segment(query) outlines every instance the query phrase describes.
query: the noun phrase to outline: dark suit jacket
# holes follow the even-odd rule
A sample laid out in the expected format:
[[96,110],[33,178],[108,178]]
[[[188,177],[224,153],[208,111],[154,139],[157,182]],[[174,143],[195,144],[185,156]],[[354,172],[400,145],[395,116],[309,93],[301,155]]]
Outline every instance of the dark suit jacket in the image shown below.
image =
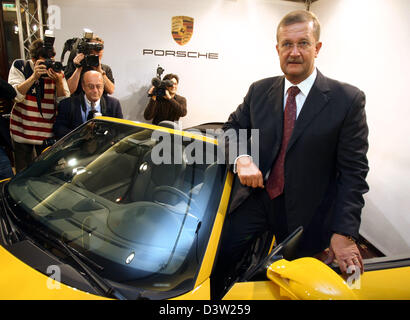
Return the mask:
[[[363,194],[369,190],[365,180],[368,170],[368,163],[366,155],[368,148],[368,130],[365,113],[365,94],[353,86],[327,78],[318,71],[315,82],[296,121],[293,133],[288,145],[285,157],[285,181],[284,192],[289,233],[301,225],[306,229],[304,239],[306,247],[318,252],[328,245],[331,234],[335,232],[358,238],[361,210],[364,205]],[[283,127],[283,108],[284,76],[264,79],[252,84],[242,103],[224,125],[224,130],[231,128],[237,130],[255,128],[259,129],[259,167],[264,177],[271,168],[280,150]],[[239,179],[235,179],[233,198],[231,200],[230,211],[234,210],[252,193],[252,188],[241,185]]]
[[[85,106],[84,95],[76,95],[65,99],[60,102],[58,106],[58,111],[55,123],[53,127],[54,134],[57,139],[59,139],[67,134],[82,124],[83,122],[81,109],[84,104]],[[101,100],[101,112],[103,116],[108,116],[118,118],[123,118],[121,106],[119,100],[111,96],[103,95],[100,100],[105,99],[105,108],[103,108],[103,103]]]

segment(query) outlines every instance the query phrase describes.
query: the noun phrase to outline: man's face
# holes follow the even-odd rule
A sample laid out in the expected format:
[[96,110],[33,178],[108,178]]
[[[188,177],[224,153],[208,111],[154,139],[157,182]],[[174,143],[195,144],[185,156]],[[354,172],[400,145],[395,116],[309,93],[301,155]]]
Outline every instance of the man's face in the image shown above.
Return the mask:
[[170,94],[176,94],[178,86],[178,83],[176,79],[174,78],[171,79],[171,81],[175,84],[171,87],[167,87],[167,91],[168,90]]
[[98,101],[101,97],[103,93],[104,89],[104,84],[103,79],[100,73],[95,72],[91,73],[85,73],[84,76],[82,86],[86,96],[89,101],[94,102]]
[[301,23],[297,23],[287,26],[280,27],[278,33],[278,43],[276,47],[279,57],[281,68],[288,80],[295,84],[299,83],[306,79],[314,70],[314,60],[318,54],[322,44],[321,42],[316,42],[313,32],[313,22],[303,22]]

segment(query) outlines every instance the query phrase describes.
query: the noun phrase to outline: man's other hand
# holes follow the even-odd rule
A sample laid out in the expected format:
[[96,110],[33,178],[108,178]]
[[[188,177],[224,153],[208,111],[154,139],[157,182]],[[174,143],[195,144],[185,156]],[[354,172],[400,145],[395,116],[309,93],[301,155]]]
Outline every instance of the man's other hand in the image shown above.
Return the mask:
[[329,251],[328,255],[324,263],[329,264],[335,259],[337,260],[340,269],[342,273],[346,274],[348,270],[349,266],[355,266],[360,269],[360,272],[363,273],[364,269],[362,258],[356,243],[347,237],[343,235],[337,234],[336,233],[332,235],[330,244]]
[[169,93],[168,89],[165,90],[165,95],[163,97],[168,100],[171,100],[172,98],[170,92]]
[[58,72],[55,71],[51,68],[50,67],[47,71],[48,76],[57,83],[61,83],[64,77],[64,73],[62,71]]
[[241,184],[254,188],[261,187],[259,188],[264,188],[263,181],[263,177],[261,172],[259,169],[254,163],[249,156],[244,156],[237,159],[236,165],[236,169],[238,177],[241,183]]
[[154,95],[152,95],[154,91],[155,87],[153,86],[149,89],[148,94],[149,95],[150,95],[152,100],[156,101],[156,96]]
[[77,54],[75,58],[73,60],[74,64],[79,65],[80,65],[82,61],[85,57],[83,53],[78,53],[80,54]]
[[102,68],[101,63],[101,61],[97,67],[93,67],[95,71],[97,71],[101,73],[102,75],[104,70]]
[[44,64],[44,59],[38,59],[35,64],[34,67],[33,74],[34,80],[38,80],[42,75],[46,75],[48,74],[46,66]]

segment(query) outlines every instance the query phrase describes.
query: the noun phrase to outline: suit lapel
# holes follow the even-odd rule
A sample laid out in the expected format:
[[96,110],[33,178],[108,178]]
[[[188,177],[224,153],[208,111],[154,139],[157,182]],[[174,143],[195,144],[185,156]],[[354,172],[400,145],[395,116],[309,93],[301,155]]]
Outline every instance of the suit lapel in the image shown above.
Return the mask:
[[263,155],[261,154],[259,166],[264,176],[271,167],[273,162],[276,157],[281,144],[283,127],[283,101],[284,77],[275,77],[272,84],[267,91],[267,98],[264,103],[263,108],[264,111],[258,116],[260,123],[257,127],[261,130],[260,133],[264,137],[265,147],[262,147],[261,151]]
[[80,106],[83,111],[86,112],[86,107],[85,98],[83,94],[81,94],[80,99]]
[[107,108],[107,102],[106,102],[103,94],[100,99],[100,104],[101,114],[104,116],[108,115]]
[[272,114],[272,119],[273,131],[276,137],[279,137],[279,141],[281,140],[283,128],[283,104],[284,80],[284,76],[277,78],[270,88],[268,92],[268,106],[269,106],[268,110],[271,110]]
[[317,72],[317,76],[314,84],[311,89],[299,115],[297,120],[290,140],[288,144],[287,151],[290,149],[300,136],[305,129],[310,123],[319,113],[326,106],[329,99],[327,93],[329,90],[326,79],[318,70]]

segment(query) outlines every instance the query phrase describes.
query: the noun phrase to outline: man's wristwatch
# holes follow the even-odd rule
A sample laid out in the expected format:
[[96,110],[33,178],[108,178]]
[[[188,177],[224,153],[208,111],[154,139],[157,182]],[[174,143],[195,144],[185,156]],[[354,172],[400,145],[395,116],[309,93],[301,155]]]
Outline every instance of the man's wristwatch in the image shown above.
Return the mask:
[[341,235],[345,237],[349,240],[355,243],[358,243],[358,240],[353,237],[349,235],[337,232],[337,234]]
[[358,242],[356,239],[351,236],[346,236],[347,239],[357,244]]

